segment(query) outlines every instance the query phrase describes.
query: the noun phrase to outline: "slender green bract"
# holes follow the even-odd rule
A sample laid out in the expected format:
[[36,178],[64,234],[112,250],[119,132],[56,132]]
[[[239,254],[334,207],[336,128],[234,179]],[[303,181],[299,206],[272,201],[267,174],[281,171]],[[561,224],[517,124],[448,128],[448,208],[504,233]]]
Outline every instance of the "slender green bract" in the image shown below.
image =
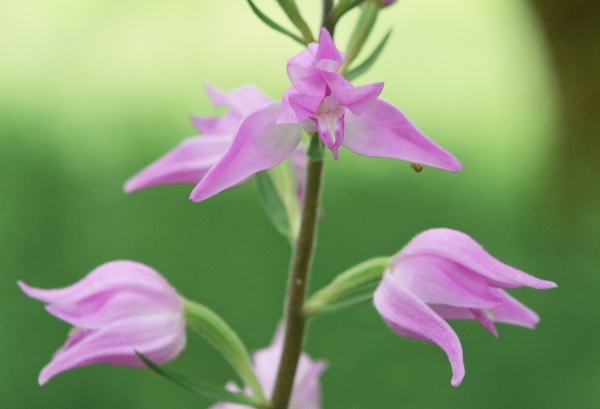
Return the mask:
[[392,30],[390,29],[378,45],[373,51],[369,57],[362,63],[358,66],[350,70],[346,73],[345,78],[350,81],[358,77],[370,69],[377,59],[381,53],[387,42],[391,34]]
[[261,21],[262,21],[270,27],[289,37],[303,45],[307,44],[303,39],[290,31],[281,26],[272,20],[261,11],[251,0],[247,0],[254,13],[258,16]]
[[247,386],[252,390],[255,400],[260,404],[265,404],[267,400],[264,395],[262,388],[253,370],[250,357],[243,343],[237,335],[222,318],[206,307],[188,300],[184,300],[184,309],[186,324],[195,331],[201,335],[219,351],[222,355],[232,366]]
[[344,61],[338,72],[343,76],[348,71],[349,66],[358,55],[367,39],[376,21],[378,13],[381,8],[381,4],[375,0],[367,0],[362,10],[358,21],[355,27],[351,37]]
[[264,408],[254,399],[244,394],[227,391],[221,387],[203,382],[192,380],[186,376],[182,375],[170,370],[160,367],[140,353],[136,351],[137,356],[141,359],[148,368],[185,389],[197,395],[205,397],[219,401],[223,401],[241,404],[251,406],[257,408]]

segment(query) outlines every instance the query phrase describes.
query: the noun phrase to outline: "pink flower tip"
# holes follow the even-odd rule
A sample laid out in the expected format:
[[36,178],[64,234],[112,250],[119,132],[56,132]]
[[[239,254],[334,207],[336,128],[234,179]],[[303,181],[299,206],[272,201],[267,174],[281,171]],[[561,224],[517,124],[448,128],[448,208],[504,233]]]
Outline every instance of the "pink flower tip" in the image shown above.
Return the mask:
[[25,294],[46,303],[47,311],[58,318],[73,325],[66,342],[54,355],[51,360],[41,371],[38,381],[41,386],[58,373],[83,366],[94,364],[107,364],[124,366],[145,367],[134,351],[139,352],[158,364],[172,360],[182,351],[186,343],[183,307],[183,300],[161,275],[149,267],[132,261],[113,261],[100,266],[76,283],[65,288],[45,290],[31,287],[20,281],[17,283]]
[[[319,379],[321,373],[325,370],[327,365],[324,361],[313,361],[306,354],[302,353],[299,360],[290,400],[289,409],[321,409],[321,389]],[[270,346],[266,348],[256,351],[253,355],[253,368],[264,391],[267,396],[271,397],[273,393],[280,360],[283,349],[284,334],[283,325],[280,325]],[[229,403],[218,403],[209,409],[230,409],[247,408],[245,406]],[[226,388],[232,391],[239,392],[241,391],[233,382],[227,384]],[[250,390],[247,386],[243,391],[248,395],[252,395]]]
[[432,229],[421,233],[412,239],[394,258],[393,264],[385,274],[374,295],[375,306],[389,327],[399,335],[436,344],[444,350],[450,361],[453,373],[452,385],[456,386],[461,383],[465,373],[462,348],[458,336],[445,320],[452,319],[473,319],[497,338],[496,321],[532,328],[540,321],[537,314],[509,295],[504,289],[526,286],[538,289],[556,288],[556,283],[539,279],[500,262],[488,253],[468,235],[451,229]]

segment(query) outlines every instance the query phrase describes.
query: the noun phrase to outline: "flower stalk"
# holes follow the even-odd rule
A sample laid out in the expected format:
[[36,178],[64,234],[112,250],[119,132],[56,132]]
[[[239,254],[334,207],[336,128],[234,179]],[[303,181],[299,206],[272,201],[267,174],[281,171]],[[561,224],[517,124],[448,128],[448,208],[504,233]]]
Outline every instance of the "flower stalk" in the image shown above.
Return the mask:
[[[317,224],[317,214],[320,196],[324,163],[323,158],[317,159],[311,159],[308,166],[302,215],[299,237],[296,241],[289,280],[285,314],[285,330],[283,350],[272,399],[272,409],[287,409],[290,398],[295,375],[302,348],[306,320],[303,311],[306,295],[306,291],[315,239]],[[319,138],[316,134],[311,138]]]

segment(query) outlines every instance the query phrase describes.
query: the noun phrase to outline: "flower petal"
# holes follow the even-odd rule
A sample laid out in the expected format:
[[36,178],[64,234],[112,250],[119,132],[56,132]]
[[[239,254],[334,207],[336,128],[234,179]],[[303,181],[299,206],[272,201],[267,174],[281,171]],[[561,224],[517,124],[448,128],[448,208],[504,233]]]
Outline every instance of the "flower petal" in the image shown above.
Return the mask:
[[153,316],[133,317],[116,322],[99,330],[77,331],[70,336],[64,347],[57,351],[50,363],[43,368],[38,379],[40,385],[45,383],[53,376],[64,371],[87,365],[100,363],[125,366],[132,366],[145,367],[136,355],[135,351],[142,353],[155,363],[161,364],[175,358],[184,348],[186,341],[184,326],[183,313],[179,314],[167,313]]
[[225,106],[230,107],[230,112],[222,117],[192,117],[192,121],[196,127],[201,133],[214,134],[232,134],[236,129],[241,119],[255,109],[272,100],[255,86],[247,85],[239,88],[229,93],[225,93],[207,84],[205,88],[208,95],[211,100],[216,107]]
[[384,84],[383,82],[364,85],[356,87],[340,75],[336,73],[327,72],[320,70],[315,70],[315,72],[321,75],[327,83],[327,85],[330,89],[332,94],[338,99],[339,103],[349,109],[355,115],[360,115],[371,105],[375,102],[382,91]]
[[392,268],[396,283],[407,289],[427,304],[443,304],[458,307],[481,309],[496,307],[502,302],[502,298],[490,288],[484,278],[457,264],[438,257],[425,254],[396,259]]
[[124,186],[124,191],[128,193],[153,186],[169,184],[197,184],[226,151],[231,142],[231,135],[206,135],[186,139],[173,149],[129,179]]
[[314,75],[302,78],[297,81],[284,93],[281,103],[281,109],[277,121],[278,124],[291,123],[298,123],[303,121],[316,113],[318,108],[326,94],[326,83],[320,75]]
[[511,288],[526,286],[538,289],[545,289],[557,287],[555,283],[539,279],[505,264],[494,258],[488,253],[474,240],[464,233],[450,229],[440,228],[425,231],[414,237],[400,252],[397,256],[397,260],[414,255],[431,255],[444,258],[465,267],[485,277],[490,285],[502,288]]
[[105,292],[126,290],[159,297],[167,308],[178,309],[181,303],[181,298],[162,276],[149,267],[142,264],[130,261],[112,261],[98,267],[78,282],[65,288],[44,290],[31,287],[22,282],[17,283],[27,295],[38,300],[55,305],[66,305],[79,303],[89,298]]
[[502,297],[503,302],[498,306],[491,309],[496,321],[521,326],[533,329],[539,321],[539,317],[536,313],[502,290],[497,290],[498,294]]
[[346,127],[343,145],[354,152],[366,156],[390,158],[403,160],[456,172],[460,171],[462,165],[455,157],[431,140],[420,131],[416,127],[401,111],[389,103],[381,99],[376,99],[359,117],[347,111],[346,120]]
[[317,43],[312,43],[308,45],[307,49],[295,55],[288,60],[287,67],[287,73],[292,84],[301,78],[309,76],[313,74],[312,70],[316,61],[317,48],[319,47]]
[[242,120],[230,146],[225,154],[194,189],[190,195],[190,199],[197,202],[204,200],[236,184],[255,173],[272,167],[284,160],[296,148],[300,141],[302,133],[302,126],[297,124],[276,124],[281,103],[278,101],[267,104],[256,110]]
[[451,384],[457,387],[461,382],[465,374],[461,344],[457,335],[449,325],[424,302],[396,282],[392,274],[386,273],[374,294],[374,303],[376,308],[391,329],[399,335],[437,344],[445,351],[450,361],[453,373]]
[[344,60],[344,58],[337,48],[330,34],[326,28],[322,28],[320,33],[319,46],[316,53],[316,61],[314,67],[331,72],[337,72]]

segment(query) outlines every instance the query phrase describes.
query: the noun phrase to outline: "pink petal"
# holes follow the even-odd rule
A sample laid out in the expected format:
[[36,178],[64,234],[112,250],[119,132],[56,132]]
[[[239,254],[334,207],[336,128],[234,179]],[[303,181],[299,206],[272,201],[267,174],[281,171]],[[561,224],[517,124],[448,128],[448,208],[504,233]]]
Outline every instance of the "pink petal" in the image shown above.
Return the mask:
[[236,184],[257,172],[273,167],[289,156],[299,143],[302,135],[302,126],[297,124],[276,124],[281,103],[277,101],[268,104],[254,111],[242,120],[230,146],[225,154],[194,189],[190,195],[190,199],[197,202],[204,200]]
[[487,312],[483,310],[477,309],[470,309],[473,315],[477,322],[497,338],[498,334],[496,327],[495,329],[493,318],[487,315],[492,313],[491,311]]
[[319,136],[324,145],[332,151],[335,159],[338,160],[338,147],[342,144],[344,136],[344,115],[345,109],[341,106],[333,95],[331,95],[324,98],[318,109],[317,113],[310,118],[316,123]]
[[230,93],[225,93],[207,84],[205,88],[208,95],[211,100],[216,107],[225,106],[230,107],[230,112],[222,117],[193,117],[192,121],[197,128],[201,133],[214,134],[232,134],[236,129],[241,119],[255,109],[272,100],[254,86],[248,85],[237,89]]
[[453,373],[451,384],[457,387],[461,382],[465,374],[461,344],[457,335],[449,325],[426,304],[413,294],[396,283],[393,275],[386,273],[374,294],[374,303],[376,308],[391,329],[399,335],[433,343],[441,347],[446,353],[450,361]]
[[129,261],[114,261],[99,266],[78,282],[65,288],[47,290],[30,287],[21,281],[17,283],[28,296],[53,305],[66,305],[79,303],[101,293],[126,290],[143,294],[151,294],[164,301],[165,308],[178,309],[181,304],[181,298],[162,276],[152,269],[140,263]]
[[321,389],[319,380],[321,373],[328,367],[324,361],[312,361],[306,354],[302,354],[299,361],[290,402],[290,409],[321,409]]
[[458,307],[482,309],[496,307],[502,302],[502,298],[492,289],[488,285],[484,278],[444,259],[428,255],[413,256],[402,258],[395,262],[392,270],[396,283],[409,291],[427,304],[443,304]]
[[128,193],[153,186],[169,184],[197,184],[226,151],[231,142],[231,135],[207,135],[186,139],[173,149],[129,179],[124,186],[124,191]]
[[502,303],[498,306],[491,309],[496,321],[521,326],[533,329],[539,321],[539,317],[536,313],[502,290],[496,290],[502,298]]
[[355,115],[360,115],[370,106],[375,102],[382,91],[384,82],[369,84],[362,86],[356,87],[337,73],[332,73],[319,70],[314,70],[324,78],[333,95],[338,99],[339,103],[349,109]]
[[308,158],[306,154],[307,146],[302,144],[299,144],[292,153],[289,157],[291,163],[295,181],[296,185],[296,190],[298,198],[302,198],[308,164]]
[[331,72],[337,72],[344,60],[344,58],[337,48],[329,32],[324,28],[322,28],[320,33],[319,46],[317,50],[315,68]]
[[298,79],[309,76],[313,74],[312,70],[316,61],[316,55],[318,47],[318,43],[312,43],[308,45],[307,49],[291,57],[287,64],[287,74],[293,85]]
[[545,289],[557,287],[555,283],[539,279],[521,271],[502,263],[487,253],[480,245],[467,235],[455,230],[441,228],[424,231],[412,239],[401,251],[397,256],[397,260],[413,255],[431,255],[444,258],[473,271],[485,277],[490,285],[503,288],[510,288],[526,286],[538,289]]
[[170,311],[176,313],[181,310],[182,300],[175,306],[164,306],[167,301],[162,294],[154,293],[141,293],[133,289],[122,288],[117,290],[104,291],[73,304],[53,304],[46,306],[47,311],[58,318],[76,327],[90,329],[97,329],[110,324],[118,320],[133,317],[139,317],[160,314]]
[[326,83],[320,75],[314,75],[302,78],[295,82],[284,94],[281,103],[281,109],[277,121],[278,124],[291,123],[298,123],[303,121],[316,113],[318,108],[326,94]]
[[359,117],[348,111],[345,119],[346,127],[343,145],[358,154],[367,156],[399,159],[456,172],[460,171],[461,165],[455,157],[435,143],[417,129],[403,113],[388,102],[378,99],[369,106]]
[[116,365],[144,367],[144,365],[135,354],[136,350],[158,364],[174,359],[184,348],[186,341],[184,327],[183,314],[163,314],[150,316],[136,317],[117,321],[99,330],[91,330],[73,333],[63,348],[56,353],[49,364],[42,369],[39,378],[40,385],[44,384],[53,376],[64,371],[87,365],[100,363]]

